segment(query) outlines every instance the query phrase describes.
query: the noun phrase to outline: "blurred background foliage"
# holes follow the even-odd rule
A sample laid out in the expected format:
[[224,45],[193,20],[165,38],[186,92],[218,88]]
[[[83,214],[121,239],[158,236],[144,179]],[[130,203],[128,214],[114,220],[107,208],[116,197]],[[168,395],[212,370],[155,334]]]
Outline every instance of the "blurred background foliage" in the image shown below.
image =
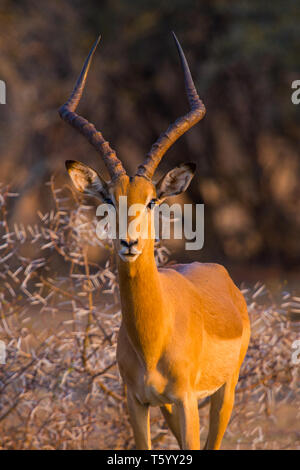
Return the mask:
[[205,203],[205,245],[200,252],[184,252],[184,244],[173,245],[178,260],[194,259],[220,262],[231,268],[236,280],[273,277],[297,279],[300,259],[300,172],[299,149],[300,107],[291,103],[291,81],[300,78],[299,34],[300,6],[296,1],[228,0],[195,1],[189,0],[148,0],[72,1],[2,0],[0,8],[0,77],[7,84],[7,104],[0,107],[0,179],[21,194],[14,202],[12,217],[19,222],[33,223],[38,209],[46,211],[52,203],[45,182],[56,172],[58,181],[67,182],[64,165],[66,159],[80,160],[105,172],[101,159],[87,141],[60,120],[56,109],[66,101],[89,49],[98,34],[102,33],[102,42],[95,56],[79,111],[98,127],[116,150],[129,172],[133,172],[159,135],[170,123],[186,112],[187,106],[178,59],[170,31],[175,31],[185,50],[198,91],[207,108],[207,116],[168,151],[157,172],[158,176],[182,161],[196,161],[198,170],[190,188],[184,197],[183,202]]

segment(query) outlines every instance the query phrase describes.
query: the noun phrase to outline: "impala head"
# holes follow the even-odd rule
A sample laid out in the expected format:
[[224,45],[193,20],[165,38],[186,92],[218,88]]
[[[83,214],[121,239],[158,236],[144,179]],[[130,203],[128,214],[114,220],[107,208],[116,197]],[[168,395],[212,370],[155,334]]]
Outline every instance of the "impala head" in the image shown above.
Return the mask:
[[[101,201],[113,205],[117,213],[122,209],[123,196],[127,197],[128,216],[127,221],[127,230],[122,232],[122,237],[118,236],[115,242],[117,252],[123,261],[135,261],[142,251],[147,241],[147,237],[141,235],[141,226],[147,227],[149,240],[153,227],[151,215],[155,205],[161,203],[165,198],[179,194],[186,190],[195,172],[195,163],[183,163],[170,171],[156,183],[152,179],[155,171],[164,154],[175,141],[195,124],[205,116],[205,108],[196,91],[184,54],[176,37],[173,33],[183,69],[186,91],[190,107],[190,111],[170,126],[166,132],[162,133],[157,141],[153,146],[143,162],[137,169],[136,174],[132,177],[127,176],[126,172],[121,162],[102,135],[95,127],[84,118],[78,115],[75,111],[81,97],[92,58],[99,41],[100,37],[93,46],[85,62],[74,89],[69,99],[59,110],[60,116],[85,136],[100,153],[111,177],[111,181],[105,181],[97,171],[80,162],[74,161],[67,161],[66,166],[73,183],[78,191],[93,196]],[[136,232],[129,229],[133,221],[137,228]],[[130,208],[134,205],[134,210],[130,213]]]

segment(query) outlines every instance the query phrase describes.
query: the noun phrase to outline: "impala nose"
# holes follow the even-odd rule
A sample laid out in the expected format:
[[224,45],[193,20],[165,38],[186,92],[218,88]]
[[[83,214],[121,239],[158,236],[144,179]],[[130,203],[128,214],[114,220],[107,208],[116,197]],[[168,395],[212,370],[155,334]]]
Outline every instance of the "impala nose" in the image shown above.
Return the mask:
[[138,244],[138,240],[135,240],[127,241],[123,239],[120,242],[121,246],[123,246],[127,248],[131,248],[133,246]]

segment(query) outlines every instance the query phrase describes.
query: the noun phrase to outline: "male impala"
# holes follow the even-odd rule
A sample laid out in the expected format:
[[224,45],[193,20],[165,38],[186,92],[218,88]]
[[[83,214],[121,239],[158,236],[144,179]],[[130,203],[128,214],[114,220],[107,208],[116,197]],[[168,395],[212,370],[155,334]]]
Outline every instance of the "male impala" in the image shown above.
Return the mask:
[[[128,234],[124,239],[115,239],[122,310],[122,322],[118,338],[117,359],[121,375],[126,386],[128,407],[137,449],[150,449],[149,406],[159,406],[167,423],[182,449],[200,449],[198,400],[211,395],[209,432],[205,448],[214,450],[219,448],[233,408],[235,388],[238,380],[239,371],[248,347],[250,329],[246,304],[242,294],[230,278],[225,268],[217,264],[205,264],[196,262],[189,264],[180,264],[157,269],[154,256],[154,239],[149,235],[148,239],[138,236],[132,240]],[[91,60],[98,43],[99,38],[90,51],[70,98],[59,110],[61,117],[83,134],[102,155],[112,180],[107,182],[93,169],[79,162],[67,160],[66,167],[75,186],[81,192],[112,204],[118,212],[120,196],[127,196],[128,205],[139,203],[145,208],[140,215],[142,221],[150,222],[152,208],[170,196],[181,193],[186,190],[194,174],[195,166],[190,163],[182,164],[170,171],[156,183],[152,179],[158,164],[169,147],[183,134],[204,117],[206,109],[198,96],[181,46],[174,36],[184,74],[185,87],[191,111],[174,122],[159,138],[133,176],[129,177],[115,153],[94,126],[75,112],[83,91]]]

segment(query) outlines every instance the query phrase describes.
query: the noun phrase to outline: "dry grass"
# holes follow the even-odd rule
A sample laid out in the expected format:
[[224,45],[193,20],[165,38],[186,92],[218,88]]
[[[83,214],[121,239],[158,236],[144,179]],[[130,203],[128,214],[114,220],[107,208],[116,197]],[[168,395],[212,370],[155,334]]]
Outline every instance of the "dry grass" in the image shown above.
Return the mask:
[[[0,273],[0,337],[6,344],[7,353],[6,364],[0,366],[0,449],[129,449],[134,447],[126,410],[123,391],[115,361],[116,338],[121,319],[112,246],[108,243],[104,245],[94,236],[96,221],[91,206],[79,205],[77,197],[69,187],[55,189],[53,180],[49,183],[55,207],[48,214],[39,214],[39,222],[33,228],[20,225],[8,226],[7,217],[10,198],[16,196],[3,186],[0,195],[1,212]],[[252,326],[252,339],[238,385],[234,413],[224,441],[223,448],[300,448],[300,434],[296,424],[299,419],[299,367],[291,363],[292,343],[297,337],[297,323],[292,324],[290,315],[298,315],[300,301],[284,292],[276,302],[263,285],[257,284],[253,289],[243,290],[248,303]],[[177,448],[174,441],[156,409],[152,414],[152,435],[154,448]],[[107,253],[107,261],[102,265],[89,261],[89,250],[97,246]],[[199,410],[202,425],[201,438],[205,438],[208,406],[204,406]],[[168,262],[165,247],[157,246],[156,253],[158,265]]]

